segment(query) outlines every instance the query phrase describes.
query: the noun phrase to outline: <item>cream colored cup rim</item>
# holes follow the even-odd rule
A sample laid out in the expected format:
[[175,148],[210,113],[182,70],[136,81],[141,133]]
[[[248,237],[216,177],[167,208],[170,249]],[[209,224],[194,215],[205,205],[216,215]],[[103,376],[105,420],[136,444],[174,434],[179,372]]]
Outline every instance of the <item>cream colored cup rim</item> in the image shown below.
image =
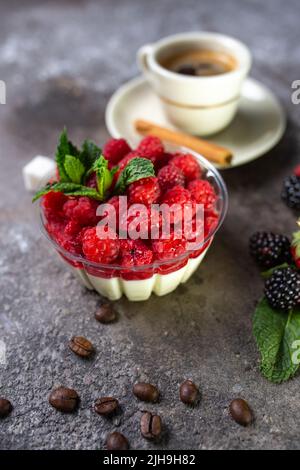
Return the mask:
[[[241,73],[241,72],[248,73],[251,65],[251,54],[249,48],[241,41],[233,37],[213,32],[198,32],[193,32],[181,33],[168,36],[152,44],[143,46],[141,49],[149,47],[148,62],[153,71],[165,76],[167,78],[179,81],[198,81],[204,82],[220,80],[224,79],[226,77],[232,77]],[[190,42],[193,40],[197,41],[204,40],[210,40],[218,44],[225,46],[229,52],[237,59],[238,63],[237,67],[234,70],[217,75],[211,76],[197,76],[181,75],[175,72],[170,71],[160,65],[156,58],[157,53],[164,47],[175,43],[186,42]]]

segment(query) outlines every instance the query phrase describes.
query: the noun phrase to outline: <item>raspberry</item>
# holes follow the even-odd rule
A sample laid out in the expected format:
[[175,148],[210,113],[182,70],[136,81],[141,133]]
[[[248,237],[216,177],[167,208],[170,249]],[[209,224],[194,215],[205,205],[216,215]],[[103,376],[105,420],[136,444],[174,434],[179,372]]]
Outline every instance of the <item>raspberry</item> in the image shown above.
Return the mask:
[[103,154],[108,161],[113,164],[116,164],[121,160],[130,152],[131,152],[131,149],[125,139],[121,138],[119,139],[110,139],[105,145],[103,149]]
[[297,175],[293,175],[288,177],[287,177],[284,182],[283,190],[282,191],[281,196],[283,200],[287,205],[289,207],[299,212],[300,208],[300,177],[296,176]]
[[70,220],[67,224],[64,230],[64,232],[66,235],[75,236],[79,234],[80,231],[81,233],[82,227],[76,220]]
[[123,266],[137,266],[146,265],[151,263],[153,258],[153,252],[140,240],[120,240],[120,264]]
[[[204,237],[204,225],[202,221],[200,221],[200,223],[195,219],[197,218],[193,218],[191,222],[181,229],[185,231],[184,232],[183,234],[185,239],[190,242],[194,242],[196,241],[199,243],[203,241]],[[176,227],[174,229],[176,232]]]
[[176,185],[183,186],[185,181],[183,174],[180,169],[175,166],[169,165],[165,166],[159,170],[158,175],[158,180],[161,188],[163,192],[164,192]]
[[108,201],[107,199],[106,204],[110,204],[111,205],[115,208],[116,220],[116,226],[118,225],[119,219],[119,211],[120,197],[125,197],[123,196],[112,196]]
[[46,194],[42,197],[42,206],[47,220],[63,217],[63,206],[67,199],[65,195],[63,193],[57,192],[53,192],[53,191]]
[[84,254],[86,258],[94,262],[108,264],[114,261],[118,256],[119,252],[120,244],[119,240],[114,232],[110,230],[107,233],[107,238],[99,238],[96,227],[91,227],[93,228],[86,229],[82,238],[82,249]]
[[94,225],[97,223],[98,219],[96,215],[96,211],[99,203],[87,197],[81,197],[77,198],[71,198],[64,204],[63,209],[64,213],[66,217],[72,220],[76,220],[81,226]]
[[59,245],[70,253],[78,255],[82,254],[81,244],[81,240],[77,233],[73,233],[71,234],[67,228],[68,224],[65,226],[64,222],[51,222],[46,225],[47,231],[51,236]]
[[164,195],[161,202],[171,206],[175,204],[179,206],[170,212],[170,222],[176,224],[181,222],[183,218],[184,212],[184,208],[187,204],[192,207],[192,212],[191,216],[195,215],[194,214],[194,204],[191,198],[189,191],[181,186],[177,185],[167,191]]
[[289,262],[291,257],[290,254],[290,242],[288,238],[282,235],[278,234],[263,232],[256,232],[251,236],[249,245],[250,249],[250,253],[256,261],[262,268],[267,269],[277,266],[285,262]]
[[175,156],[173,154],[165,152],[155,163],[155,168],[157,171],[161,168],[169,164],[170,160]]
[[140,143],[136,150],[136,151],[140,157],[147,158],[151,160],[153,164],[158,163],[161,158],[163,157],[164,153],[164,148],[162,143],[158,137],[152,136],[148,136],[144,138],[143,138]]
[[190,192],[192,198],[195,202],[199,204],[203,204],[205,211],[209,211],[213,209],[217,198],[214,189],[208,181],[202,180],[194,180],[189,182],[187,187]]
[[47,231],[51,236],[53,238],[56,240],[62,232],[63,233],[64,233],[65,227],[65,223],[62,219],[58,219],[56,220],[52,220],[48,221],[45,227]]
[[161,193],[157,177],[147,177],[134,182],[128,186],[128,190],[129,200],[131,204],[138,203],[148,205],[156,202],[159,198]]
[[175,155],[170,162],[170,164],[174,165],[179,168],[182,172],[187,181],[190,181],[195,179],[199,179],[201,176],[201,169],[197,160],[193,155],[189,154],[176,153]]
[[219,216],[216,212],[210,211],[208,212],[206,212],[204,216],[204,236],[205,238],[211,233],[214,231],[218,224]]
[[266,280],[265,287],[265,294],[269,304],[272,308],[276,309],[280,309],[284,311],[288,311],[292,309],[297,306],[300,302],[300,274],[291,268],[281,268],[276,270],[275,270],[271,277]]
[[134,230],[138,234],[139,238],[144,239],[150,239],[152,232],[155,237],[159,236],[162,223],[162,218],[161,214],[152,207],[146,207],[147,211],[141,211],[137,209],[135,211],[134,206],[131,206],[128,211],[128,213],[122,216],[119,229],[119,233],[126,236],[130,236],[129,231]]
[[170,260],[175,258],[180,255],[186,251],[186,241],[183,237],[181,238],[176,238],[175,232],[171,232],[169,237],[163,238],[163,237],[157,240],[152,240],[152,247],[155,258],[162,260]]

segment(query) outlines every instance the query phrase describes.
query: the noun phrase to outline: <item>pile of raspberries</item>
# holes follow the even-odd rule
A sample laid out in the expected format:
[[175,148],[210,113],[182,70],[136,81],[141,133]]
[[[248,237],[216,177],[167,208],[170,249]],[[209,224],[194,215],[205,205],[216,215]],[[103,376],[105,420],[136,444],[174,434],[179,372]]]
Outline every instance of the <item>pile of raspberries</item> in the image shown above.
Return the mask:
[[[58,192],[50,192],[42,198],[42,205],[46,221],[46,228],[51,237],[63,248],[74,255],[79,255],[93,262],[104,264],[113,264],[127,267],[147,265],[156,260],[170,260],[185,252],[187,240],[183,237],[179,239],[172,233],[168,239],[161,238],[155,239],[121,240],[116,233],[110,233],[108,239],[100,239],[96,231],[96,226],[99,220],[96,215],[96,210],[100,202],[87,197],[70,197]],[[114,176],[114,184],[117,180],[121,172],[132,159],[139,157],[150,159],[154,166],[156,176],[141,179],[129,185],[126,190],[128,206],[135,203],[140,203],[148,206],[153,203],[179,204],[194,203],[203,204],[205,213],[204,236],[208,235],[217,225],[219,216],[215,208],[217,196],[213,187],[204,177],[201,168],[193,155],[178,152],[174,154],[166,152],[162,143],[157,137],[148,136],[143,139],[135,150],[131,149],[127,142],[123,139],[110,139],[103,148],[103,154],[108,161],[110,168],[118,166],[118,170]],[[114,204],[118,217],[119,196],[113,195],[104,202]],[[151,220],[146,219],[140,232],[147,232],[151,227]],[[87,185],[93,187],[96,183],[96,176],[92,174],[89,179]]]

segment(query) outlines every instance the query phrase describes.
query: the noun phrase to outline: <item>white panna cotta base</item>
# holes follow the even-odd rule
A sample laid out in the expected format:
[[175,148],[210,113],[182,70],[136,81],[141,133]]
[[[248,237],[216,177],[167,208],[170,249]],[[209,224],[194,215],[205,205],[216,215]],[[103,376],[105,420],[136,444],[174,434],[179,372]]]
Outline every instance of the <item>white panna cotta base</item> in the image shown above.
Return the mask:
[[180,283],[184,283],[189,279],[199,266],[208,250],[208,246],[200,255],[195,258],[190,258],[185,266],[168,274],[155,274],[149,278],[140,280],[126,280],[119,277],[107,278],[96,277],[90,274],[84,269],[72,268],[73,271],[87,289],[95,290],[100,294],[112,301],[120,299],[123,294],[131,301],[144,301],[148,299],[153,292],[158,296],[163,296],[175,290]]

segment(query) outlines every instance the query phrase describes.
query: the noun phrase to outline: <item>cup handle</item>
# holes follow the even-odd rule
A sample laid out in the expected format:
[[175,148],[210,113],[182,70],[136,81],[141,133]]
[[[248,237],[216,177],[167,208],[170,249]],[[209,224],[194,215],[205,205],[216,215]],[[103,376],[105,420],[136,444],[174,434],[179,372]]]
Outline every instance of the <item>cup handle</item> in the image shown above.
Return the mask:
[[145,75],[146,77],[150,78],[150,70],[148,60],[148,58],[150,54],[153,50],[153,45],[151,44],[150,44],[142,46],[138,51],[137,54],[137,60],[139,68],[140,68]]

